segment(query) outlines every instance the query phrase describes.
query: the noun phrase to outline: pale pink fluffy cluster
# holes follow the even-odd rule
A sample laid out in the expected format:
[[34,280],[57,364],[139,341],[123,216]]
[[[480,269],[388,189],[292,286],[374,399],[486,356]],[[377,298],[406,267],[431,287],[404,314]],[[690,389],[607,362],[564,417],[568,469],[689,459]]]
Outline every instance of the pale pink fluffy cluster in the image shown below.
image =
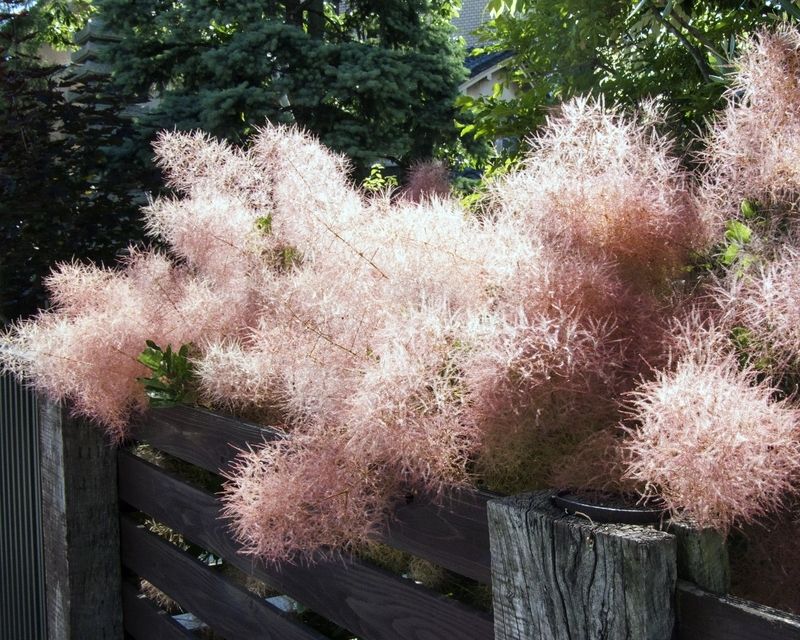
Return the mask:
[[631,458],[626,473],[647,485],[648,492],[660,495],[673,513],[685,514],[701,525],[726,530],[736,522],[751,521],[777,508],[796,484],[800,470],[800,412],[787,401],[774,399],[775,390],[759,379],[756,370],[742,369],[733,350],[724,346],[727,340],[714,327],[692,331],[674,367],[658,372],[655,379],[644,384],[632,395],[632,413],[638,426],[632,430],[626,446]]
[[[244,459],[225,501],[238,533],[253,551],[271,560],[311,552],[322,544],[336,546],[365,537],[405,489],[435,492],[468,480],[467,468],[478,456],[478,468],[494,480],[532,450],[553,432],[574,432],[573,447],[617,418],[616,400],[643,368],[641,354],[646,339],[659,357],[662,332],[655,312],[662,302],[629,275],[646,269],[665,288],[670,280],[666,269],[650,269],[657,248],[627,257],[625,265],[601,243],[577,252],[573,240],[542,234],[542,221],[514,207],[523,200],[549,202],[556,184],[522,179],[512,187],[498,188],[493,214],[479,219],[466,215],[453,201],[432,199],[417,204],[380,197],[361,202],[343,185],[345,211],[332,211],[312,192],[305,197],[322,210],[317,218],[301,208],[283,228],[303,260],[265,286],[260,322],[244,340],[216,344],[198,364],[207,394],[229,403],[253,404],[252,390],[262,390],[264,402],[281,411],[297,439],[257,451]],[[554,122],[553,145],[590,146],[598,161],[624,143],[626,152],[651,161],[638,169],[643,174],[658,165],[660,173],[648,180],[629,162],[623,178],[640,182],[644,201],[659,182],[682,186],[683,175],[668,155],[668,142],[653,134],[641,135],[619,114],[594,104],[583,105]],[[687,228],[697,220],[690,200],[683,192],[668,204],[685,203],[678,211],[637,203],[636,216],[630,213],[632,199],[621,193],[614,201],[610,190],[603,210],[609,224],[665,226],[675,236],[681,214]],[[292,504],[321,504],[321,510],[346,508],[360,516],[325,515],[325,524],[315,526],[315,510],[298,513]],[[576,179],[601,185],[603,176],[564,176],[561,183],[577,190]],[[264,506],[279,488],[293,497],[274,508]],[[553,161],[541,150],[529,159],[529,170]],[[256,477],[262,477],[259,507],[248,501]],[[665,243],[664,254],[687,256],[689,242],[678,247]],[[304,194],[310,183],[298,175],[295,193]],[[598,128],[612,131],[598,142],[591,133]],[[281,535],[289,521],[295,528],[289,540]],[[319,463],[320,475],[311,458],[336,457]],[[281,171],[281,180],[291,179],[291,167]],[[623,180],[606,166],[605,177]],[[291,229],[304,219],[304,234]]]
[[[393,500],[414,489],[435,493],[469,480],[468,470],[483,450],[486,475],[505,452],[530,451],[539,435],[572,429],[575,420],[614,420],[614,400],[642,365],[634,356],[643,335],[658,336],[654,299],[632,284],[613,253],[600,244],[584,255],[563,237],[544,234],[541,220],[518,208],[524,199],[544,205],[552,199],[558,184],[523,178],[498,191],[495,213],[479,218],[466,214],[454,200],[434,198],[417,203],[382,195],[367,198],[347,181],[345,162],[296,129],[266,127],[245,152],[196,134],[163,134],[155,148],[176,196],[153,201],[144,212],[149,231],[167,244],[173,260],[154,252],[137,252],[119,271],[67,266],[50,279],[55,309],[15,329],[6,341],[22,356],[12,364],[43,390],[74,400],[77,410],[97,419],[121,438],[129,411],[143,407],[144,397],[134,378],[146,372],[135,360],[149,338],[163,346],[194,343],[201,396],[219,406],[259,410],[278,419],[292,436],[242,457],[226,498],[227,510],[247,547],[271,561],[311,554],[322,545],[340,548],[373,532]],[[643,186],[682,178],[668,175],[667,142],[641,134],[620,115],[599,105],[581,103],[552,122],[551,146],[585,146],[596,156],[615,155],[619,144],[642,159],[663,158],[640,169],[643,173],[659,165],[659,176],[637,178]],[[639,224],[663,213],[657,206],[629,211],[630,198],[609,188],[604,211],[611,225]],[[555,162],[542,144],[525,171]],[[602,183],[603,176],[586,174],[585,190]],[[621,181],[611,168],[604,169],[608,182]],[[597,430],[586,426],[577,441]],[[625,179],[638,175],[626,164]],[[579,188],[563,174],[562,185]],[[644,270],[653,256],[642,257]]]
[[311,562],[317,554],[326,555],[365,541],[384,523],[387,500],[396,499],[396,474],[382,467],[375,468],[370,460],[354,458],[347,449],[340,433],[332,432],[325,439],[296,432],[291,440],[280,440],[241,455],[227,485],[225,514],[232,520],[232,529],[243,545],[243,551],[271,561],[291,559]]
[[136,378],[150,373],[137,359],[148,339],[163,345],[191,343],[201,344],[232,331],[239,325],[238,310],[224,292],[217,291],[211,283],[174,265],[164,254],[132,250],[122,269],[114,271],[90,265],[65,264],[60,266],[47,280],[54,307],[31,320],[17,324],[3,339],[3,366],[29,380],[35,388],[58,399],[70,398],[76,411],[102,423],[114,438],[123,438],[132,409],[143,409],[146,403],[144,392]]
[[[703,305],[707,318],[701,322],[696,315],[678,325],[674,364],[657,373],[656,379],[642,385],[633,397],[633,415],[642,428],[630,432],[628,475],[661,493],[674,510],[686,512],[705,525],[726,529],[735,523],[752,521],[777,508],[786,497],[796,492],[800,461],[800,420],[796,398],[786,386],[800,364],[798,236],[795,222],[800,172],[800,32],[784,25],[773,32],[760,32],[747,45],[725,109],[710,128],[704,159],[709,167],[700,180],[700,199],[710,225],[721,238],[725,222],[737,218],[750,227],[753,237],[741,250],[750,253],[752,264],[737,262],[714,280]],[[743,218],[739,206],[747,198],[756,214]]]
[[681,267],[689,250],[703,246],[707,238],[687,176],[673,150],[671,140],[656,133],[655,123],[642,116],[630,117],[598,100],[580,98],[564,104],[558,117],[549,119],[546,127],[531,140],[533,149],[520,171],[497,183],[494,192],[501,209],[523,217],[531,231],[573,255],[585,256],[592,260],[611,259],[629,282],[649,288],[660,285]]
[[793,207],[800,192],[800,32],[794,27],[783,25],[774,30],[758,32],[746,45],[744,54],[738,62],[738,71],[727,95],[728,105],[710,131],[703,157],[709,168],[703,180],[701,196],[708,212],[716,217],[718,225],[736,215],[742,199],[751,199],[765,206]]
[[721,319],[730,331],[746,331],[746,348],[751,359],[757,361],[762,370],[777,377],[800,366],[800,247],[786,243],[778,248],[777,253],[772,259],[757,265],[744,273],[737,274],[733,273],[719,283],[713,292],[717,303],[724,312]]

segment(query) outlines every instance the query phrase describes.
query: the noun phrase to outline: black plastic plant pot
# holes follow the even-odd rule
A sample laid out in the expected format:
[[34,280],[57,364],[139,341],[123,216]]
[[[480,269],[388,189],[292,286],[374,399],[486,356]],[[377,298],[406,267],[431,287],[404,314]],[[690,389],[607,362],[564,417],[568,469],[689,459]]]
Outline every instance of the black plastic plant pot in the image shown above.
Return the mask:
[[643,503],[637,500],[635,496],[597,491],[585,491],[563,490],[552,496],[552,501],[555,506],[571,514],[587,517],[595,522],[644,525],[656,523],[663,519],[666,514],[666,509],[660,501],[652,499]]

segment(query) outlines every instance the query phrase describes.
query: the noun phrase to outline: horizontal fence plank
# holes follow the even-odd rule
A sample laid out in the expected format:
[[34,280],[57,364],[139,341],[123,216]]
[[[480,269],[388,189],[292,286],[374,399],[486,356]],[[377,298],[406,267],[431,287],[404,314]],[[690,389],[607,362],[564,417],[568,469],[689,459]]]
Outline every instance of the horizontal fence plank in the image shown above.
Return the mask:
[[137,419],[131,428],[131,437],[151,445],[169,454],[215,473],[229,469],[229,465],[239,451],[284,436],[278,429],[260,426],[198,408],[180,405],[175,407],[152,409]]
[[491,560],[487,519],[487,501],[496,496],[487,492],[462,489],[445,496],[440,505],[416,497],[408,504],[399,506],[395,511],[386,531],[381,537],[386,544],[433,562],[454,572],[485,584],[491,583]]
[[122,564],[150,582],[177,602],[185,610],[190,612],[207,624],[217,633],[231,639],[298,640],[324,640],[323,636],[288,617],[277,608],[211,569],[195,558],[137,524],[130,516],[122,515],[120,520]]
[[196,636],[177,622],[169,615],[147,599],[141,596],[137,588],[128,582],[123,582],[122,592],[124,629],[135,640],[196,640]]
[[677,592],[678,626],[678,639],[683,640],[800,640],[800,617],[751,602],[732,597],[719,596],[706,592],[687,582],[679,581]]
[[219,515],[220,505],[213,495],[184,483],[170,474],[126,452],[120,454],[120,498],[124,501],[183,534],[191,541],[216,553],[227,561],[366,640],[410,640],[435,638],[439,640],[487,640],[493,638],[492,617],[432,592],[411,582],[355,560],[323,560],[312,566],[287,566],[278,568],[238,554],[240,547],[232,539]]
[[[486,515],[486,502],[494,495],[484,492],[463,489],[443,498],[441,504],[435,504],[421,496],[410,503],[399,507],[382,538],[384,543],[435,563],[447,569],[486,584],[491,583],[489,543]],[[185,406],[179,406],[166,409],[151,410],[142,417],[133,428],[133,437],[177,457],[215,473],[229,469],[237,451],[278,437],[278,432],[204,410]]]

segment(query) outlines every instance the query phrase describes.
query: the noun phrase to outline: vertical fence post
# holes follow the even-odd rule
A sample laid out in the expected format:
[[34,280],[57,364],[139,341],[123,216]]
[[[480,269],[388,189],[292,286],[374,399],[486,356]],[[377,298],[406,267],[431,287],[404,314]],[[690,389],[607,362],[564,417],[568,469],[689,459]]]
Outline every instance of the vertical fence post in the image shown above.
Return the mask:
[[719,595],[726,595],[730,587],[730,569],[728,551],[725,536],[716,530],[701,527],[689,520],[682,522],[671,522],[667,530],[676,536],[678,544],[677,565],[679,578],[693,583],[705,591]]
[[45,559],[45,591],[48,640],[120,640],[122,636],[121,581],[116,466],[116,453],[96,427],[70,416],[68,408],[43,400],[40,405],[40,425],[43,540]]
[[676,539],[668,533],[649,528],[621,525],[595,524],[585,517],[566,515],[551,504],[551,491],[491,500],[488,505],[496,640],[596,640],[620,640],[634,638],[642,640],[671,640],[675,619]]

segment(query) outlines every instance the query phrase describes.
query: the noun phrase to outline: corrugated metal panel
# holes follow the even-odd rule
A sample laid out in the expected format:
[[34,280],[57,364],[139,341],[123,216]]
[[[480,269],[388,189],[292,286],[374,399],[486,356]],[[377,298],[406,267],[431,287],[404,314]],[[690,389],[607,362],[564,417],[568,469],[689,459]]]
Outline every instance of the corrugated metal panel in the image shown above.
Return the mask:
[[17,383],[13,377],[0,374],[0,640],[38,640],[45,637],[44,604],[44,591],[40,497],[38,426],[38,403],[35,395]]

